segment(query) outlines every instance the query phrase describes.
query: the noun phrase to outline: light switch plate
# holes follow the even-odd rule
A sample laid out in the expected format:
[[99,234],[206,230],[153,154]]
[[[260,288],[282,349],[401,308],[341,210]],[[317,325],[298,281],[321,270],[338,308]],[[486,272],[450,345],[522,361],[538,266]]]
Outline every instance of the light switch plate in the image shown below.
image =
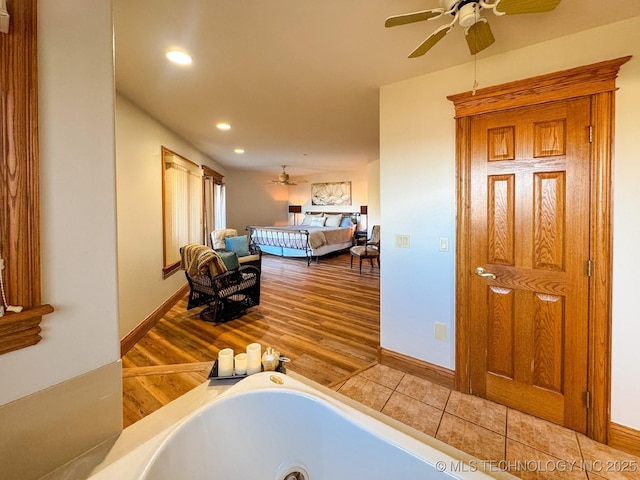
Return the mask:
[[410,237],[409,235],[401,234],[396,234],[395,239],[395,244],[397,248],[410,248]]

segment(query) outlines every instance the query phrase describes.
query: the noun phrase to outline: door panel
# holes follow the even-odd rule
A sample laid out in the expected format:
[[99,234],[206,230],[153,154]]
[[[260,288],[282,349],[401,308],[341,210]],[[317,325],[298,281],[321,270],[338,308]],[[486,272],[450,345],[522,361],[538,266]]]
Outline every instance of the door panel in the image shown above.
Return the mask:
[[586,268],[589,252],[589,135],[590,103],[586,98],[475,116],[471,120],[471,266],[483,268],[496,277],[474,277],[471,287],[471,338],[476,339],[470,346],[472,392],[582,432],[586,431],[586,408],[582,399],[587,387],[588,281]]

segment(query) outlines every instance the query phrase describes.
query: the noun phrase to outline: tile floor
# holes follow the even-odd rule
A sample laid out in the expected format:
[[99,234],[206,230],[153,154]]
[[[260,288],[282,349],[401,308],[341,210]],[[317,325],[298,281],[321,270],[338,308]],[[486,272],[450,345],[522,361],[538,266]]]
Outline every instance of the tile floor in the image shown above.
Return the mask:
[[640,458],[595,442],[585,436],[551,423],[475,396],[465,395],[409,374],[381,365],[376,365],[335,386],[334,390],[395,419],[485,461],[488,471],[503,467],[522,479],[541,479],[560,478],[598,480],[609,479],[640,479]]

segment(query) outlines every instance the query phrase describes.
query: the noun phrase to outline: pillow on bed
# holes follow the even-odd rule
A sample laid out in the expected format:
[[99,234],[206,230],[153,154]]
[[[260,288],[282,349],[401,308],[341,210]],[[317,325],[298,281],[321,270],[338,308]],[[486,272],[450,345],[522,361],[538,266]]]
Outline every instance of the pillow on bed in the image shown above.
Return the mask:
[[318,214],[305,214],[305,216],[303,220],[302,225],[306,225],[310,226],[312,223],[314,219],[323,217],[322,213]]
[[342,227],[351,227],[353,224],[352,219],[349,217],[346,216],[342,218],[339,226]]
[[325,225],[325,223],[326,217],[320,216],[319,216],[312,219],[310,226],[321,227]]
[[231,237],[225,239],[225,248],[232,251],[236,253],[238,257],[241,257],[250,255],[249,248],[248,235]]
[[325,215],[325,220],[326,218],[324,225],[328,227],[339,227],[341,223],[343,216],[342,214],[327,214],[329,215]]

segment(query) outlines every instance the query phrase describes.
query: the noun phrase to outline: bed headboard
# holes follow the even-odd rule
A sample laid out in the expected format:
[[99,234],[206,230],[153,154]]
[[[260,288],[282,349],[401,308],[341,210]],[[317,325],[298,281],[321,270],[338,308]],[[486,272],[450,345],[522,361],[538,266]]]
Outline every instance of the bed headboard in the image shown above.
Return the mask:
[[346,217],[351,217],[352,223],[356,224],[359,222],[360,212],[337,212],[333,211],[329,212],[321,211],[305,211],[305,215],[309,214],[310,215],[321,215],[319,214],[328,215],[336,215],[340,214]]

